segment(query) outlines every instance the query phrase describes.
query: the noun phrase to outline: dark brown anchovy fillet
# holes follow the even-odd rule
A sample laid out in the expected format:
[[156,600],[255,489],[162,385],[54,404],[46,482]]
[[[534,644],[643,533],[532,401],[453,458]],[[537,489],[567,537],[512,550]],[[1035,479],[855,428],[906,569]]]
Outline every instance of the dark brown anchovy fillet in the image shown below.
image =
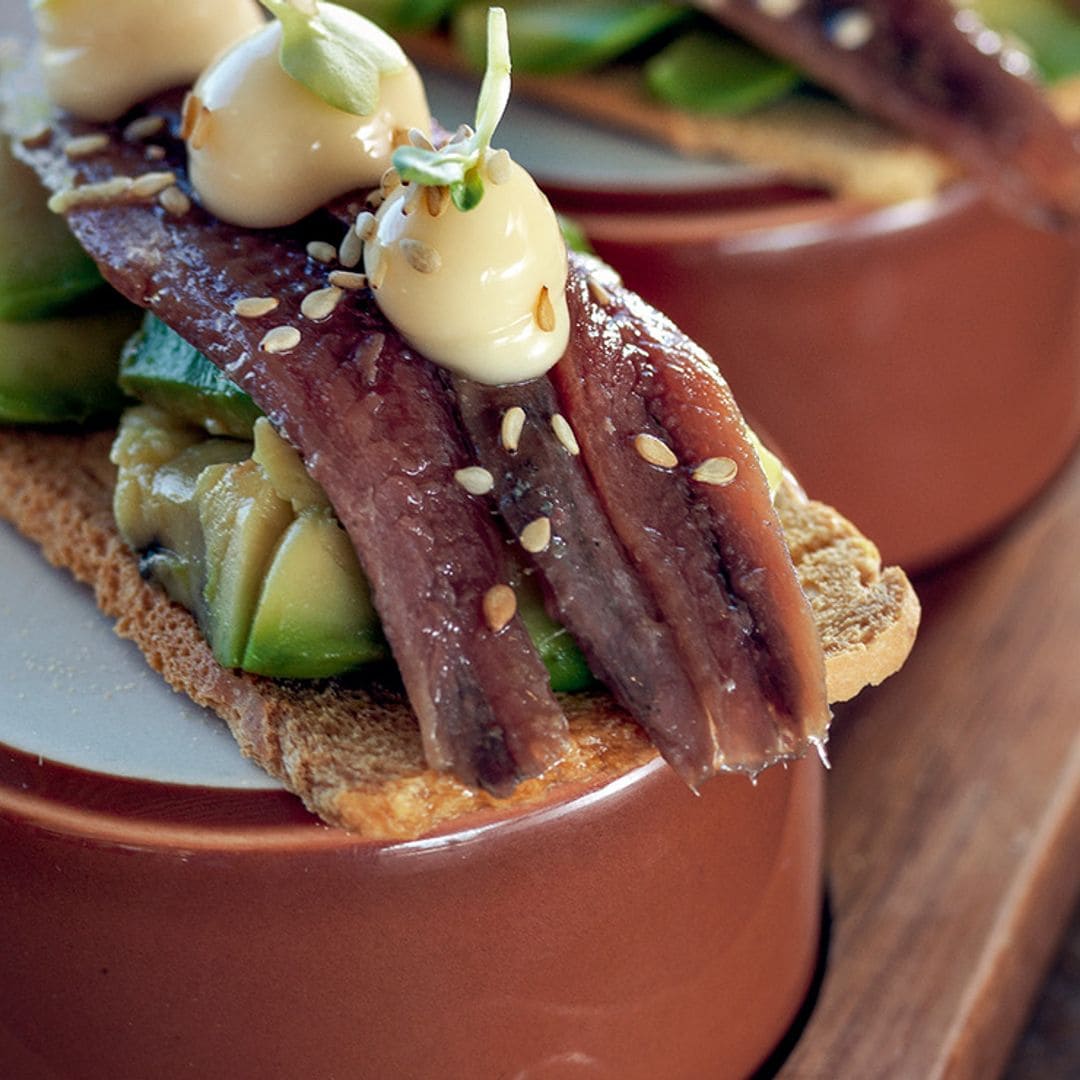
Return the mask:
[[[654,601],[634,569],[606,517],[581,462],[562,445],[551,427],[551,418],[561,412],[552,385],[546,377],[516,386],[490,387],[457,377],[452,382],[463,421],[476,449],[478,461],[494,475],[497,506],[511,533],[519,537],[530,523],[544,517],[551,523],[551,542],[544,549],[527,555],[541,576],[552,616],[570,631],[585,654],[591,669],[607,686],[615,699],[641,724],[663,756],[691,787],[696,788],[715,771],[716,736],[692,683],[688,680],[673,633],[658,615]],[[499,438],[504,414],[515,406],[524,409],[526,420],[517,448],[510,452]]]
[[[196,208],[177,218],[147,199],[74,209],[67,216],[73,230],[113,286],[135,303],[148,308],[204,353],[246,391],[303,456],[310,473],[321,483],[354,543],[421,729],[429,764],[499,794],[509,793],[520,778],[538,774],[563,755],[567,724],[550,690],[548,676],[518,618],[496,634],[482,617],[485,592],[509,576],[503,538],[483,502],[469,495],[454,481],[454,471],[473,463],[436,367],[411,352],[365,293],[345,294],[332,316],[318,323],[303,318],[299,307],[306,294],[325,285],[326,269],[307,256],[301,232],[252,232],[226,226]],[[182,180],[178,145],[169,163],[146,163],[142,148],[124,143],[117,129],[107,129],[113,138],[108,150],[77,165],[83,183],[171,167]],[[69,136],[93,129],[58,125],[49,146],[22,150],[50,186],[62,190],[70,181],[62,147]],[[280,305],[267,317],[243,320],[231,312],[235,301],[250,296],[274,296]],[[259,344],[272,327],[300,328],[303,344],[284,352],[269,352]]]
[[972,42],[978,23],[969,10],[961,18],[951,0],[807,0],[783,6],[789,13],[770,14],[771,6],[752,0],[694,0],[698,7],[768,50],[793,62],[813,79],[869,114],[880,117],[941,149],[981,177],[1001,200],[1049,223],[1075,226],[1080,220],[1080,134],[1065,128],[1034,84],[1006,70],[1002,51],[985,53]]
[[[761,469],[729,391],[706,355],[665,319],[638,298],[609,281],[603,306],[589,294],[587,261],[575,260],[568,293],[573,328],[569,349],[551,374],[562,408],[577,434],[583,457],[606,514],[677,638],[681,656],[706,708],[719,750],[714,767],[755,772],[771,762],[803,753],[811,743],[823,743],[829,719],[822,654],[809,606],[798,585]],[[737,466],[735,479],[721,488],[695,479],[694,472],[705,460],[729,457]],[[674,453],[670,463],[654,464],[641,455],[639,436],[656,438]]]

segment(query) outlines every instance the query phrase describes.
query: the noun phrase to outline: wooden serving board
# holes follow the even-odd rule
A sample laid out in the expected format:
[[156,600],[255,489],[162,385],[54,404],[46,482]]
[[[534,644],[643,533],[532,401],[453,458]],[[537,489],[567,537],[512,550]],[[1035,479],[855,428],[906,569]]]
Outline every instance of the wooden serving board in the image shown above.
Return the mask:
[[785,1080],[800,1078],[868,1078],[993,1077],[1005,1066],[1080,893],[1080,455],[1075,455],[1051,486],[1001,534],[978,550],[915,582],[924,606],[924,621],[914,653],[902,673],[837,713],[831,747],[828,862],[833,921],[829,958],[821,993],[808,1026],[779,1075]]

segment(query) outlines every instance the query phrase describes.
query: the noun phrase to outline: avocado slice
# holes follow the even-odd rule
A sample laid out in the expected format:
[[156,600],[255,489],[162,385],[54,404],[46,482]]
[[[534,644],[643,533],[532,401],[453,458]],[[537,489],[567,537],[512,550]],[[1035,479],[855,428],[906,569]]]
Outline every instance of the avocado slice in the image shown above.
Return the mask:
[[119,382],[124,391],[133,397],[166,410],[173,416],[203,429],[213,435],[250,439],[254,422],[262,414],[248,395],[224,376],[211,361],[155,316],[147,314],[139,332],[133,336],[120,361]]
[[118,414],[124,398],[116,384],[119,357],[123,344],[138,323],[135,309],[113,310],[96,313],[63,316],[32,322],[0,321],[0,423],[35,423],[84,422],[94,418]]
[[241,666],[247,671],[279,677],[308,679],[332,676],[362,664],[389,659],[389,652],[370,598],[367,582],[359,568],[351,542],[331,513],[308,508],[288,527],[273,557],[262,588]]
[[75,301],[104,286],[104,282],[95,265],[75,240],[63,219],[48,209],[46,193],[32,170],[14,157],[8,137],[0,136],[0,232],[0,321],[35,320],[63,311]]

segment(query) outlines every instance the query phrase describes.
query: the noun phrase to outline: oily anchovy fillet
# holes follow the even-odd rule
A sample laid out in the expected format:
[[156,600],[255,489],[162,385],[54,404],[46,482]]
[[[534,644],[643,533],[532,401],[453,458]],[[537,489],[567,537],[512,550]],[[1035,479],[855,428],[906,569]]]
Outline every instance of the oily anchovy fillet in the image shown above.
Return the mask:
[[777,55],[781,55],[853,105],[893,123],[940,148],[983,177],[1004,201],[1022,207],[1052,223],[1076,225],[1080,218],[1080,149],[1076,136],[1062,124],[1035,85],[1007,69],[1025,60],[1008,44],[987,52],[987,38],[971,10],[958,12],[951,0],[796,0],[792,3],[768,4],[755,0],[695,0],[697,6]]
[[596,264],[575,259],[568,292],[573,328],[570,347],[551,375],[564,413],[576,432],[584,460],[609,520],[655,597],[716,732],[717,768],[754,772],[770,762],[797,755],[825,738],[829,718],[821,649],[807,601],[799,588],[759,463],[732,397],[707,356],[659,314],[608,276],[601,282]]
[[[322,484],[354,544],[420,726],[429,764],[496,793],[508,793],[522,777],[537,775],[559,758],[566,748],[566,721],[550,690],[549,678],[518,618],[496,633],[483,618],[485,592],[508,577],[503,539],[485,507],[454,482],[454,474],[471,459],[435,366],[412,353],[363,294],[343,293],[331,314],[315,322],[300,313],[304,296],[327,285],[327,268],[306,253],[307,236],[294,232],[249,232],[221,224],[195,207],[166,209],[150,197],[125,191],[99,202],[74,202],[66,215],[75,233],[113,285],[133,302],[147,307],[205,354],[248,393],[303,456],[310,473]],[[169,161],[147,164],[142,147],[124,141],[117,129],[108,129],[110,144],[76,162],[82,194],[117,176],[171,170],[183,185],[177,144]],[[71,182],[63,145],[89,128],[60,126],[45,146],[22,147],[51,188],[62,191]],[[272,297],[277,307],[260,318],[243,318],[234,313],[235,303],[249,297]]]
[[[542,579],[553,616],[570,631],[588,659],[591,670],[604,682],[616,701],[640,723],[664,757],[691,787],[697,788],[712,772],[717,753],[716,735],[685,672],[677,644],[607,520],[574,447],[573,433],[560,428],[561,413],[550,381],[545,377],[517,386],[489,387],[458,377],[453,384],[460,411],[481,463],[495,478],[494,496],[504,521],[523,546]],[[519,435],[511,430],[516,409],[524,422]]]

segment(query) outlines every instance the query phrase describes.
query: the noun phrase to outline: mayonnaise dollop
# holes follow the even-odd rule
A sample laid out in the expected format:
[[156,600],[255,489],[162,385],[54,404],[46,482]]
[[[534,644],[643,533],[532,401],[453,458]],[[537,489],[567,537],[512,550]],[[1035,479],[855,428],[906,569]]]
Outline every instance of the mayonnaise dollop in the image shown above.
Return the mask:
[[423,86],[415,67],[405,59],[401,70],[381,76],[378,105],[370,115],[358,116],[333,107],[285,72],[279,59],[283,26],[275,20],[219,57],[199,78],[185,108],[190,177],[204,207],[224,221],[251,228],[284,226],[295,222],[337,196],[358,187],[373,186],[390,164],[396,137],[413,127],[428,131],[432,122]]
[[150,95],[173,87],[189,85],[220,51],[264,25],[264,14],[254,0],[34,0],[33,13],[41,43],[41,59],[47,94],[54,104],[80,118],[95,122],[110,122]]

